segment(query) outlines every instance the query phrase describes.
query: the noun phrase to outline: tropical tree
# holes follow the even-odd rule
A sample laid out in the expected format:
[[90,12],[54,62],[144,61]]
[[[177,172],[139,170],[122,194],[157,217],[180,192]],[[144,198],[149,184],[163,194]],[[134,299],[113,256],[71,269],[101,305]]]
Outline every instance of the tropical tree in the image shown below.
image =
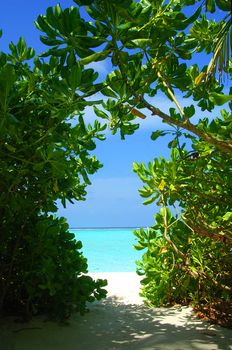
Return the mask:
[[97,171],[101,166],[98,160],[89,153],[95,148],[95,139],[105,139],[101,132],[106,128],[97,121],[92,125],[86,125],[83,118],[83,111],[90,103],[76,93],[80,85],[91,88],[96,77],[93,71],[80,65],[61,64],[56,57],[51,57],[46,62],[36,56],[33,49],[27,47],[24,39],[20,38],[17,44],[10,43],[10,54],[0,53],[0,162],[1,166],[0,187],[0,220],[0,313],[17,313],[29,318],[33,313],[44,312],[63,319],[74,310],[85,312],[87,302],[105,296],[104,281],[95,281],[87,275],[87,262],[80,250],[82,246],[68,230],[68,225],[63,217],[59,219],[52,215],[57,211],[57,199],[65,205],[66,201],[85,200],[86,186],[90,183],[88,175]]

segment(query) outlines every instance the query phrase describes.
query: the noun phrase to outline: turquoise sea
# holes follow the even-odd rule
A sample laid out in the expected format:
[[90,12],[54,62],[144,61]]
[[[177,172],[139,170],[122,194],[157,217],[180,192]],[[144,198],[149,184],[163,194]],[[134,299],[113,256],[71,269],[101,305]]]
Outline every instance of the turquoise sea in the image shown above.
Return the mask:
[[140,251],[136,251],[133,245],[136,243],[132,228],[98,228],[94,229],[70,229],[70,232],[74,233],[77,240],[82,241],[83,246],[82,250],[84,255],[88,260],[88,268],[89,272],[136,272],[136,265],[135,261],[140,259],[143,253]]

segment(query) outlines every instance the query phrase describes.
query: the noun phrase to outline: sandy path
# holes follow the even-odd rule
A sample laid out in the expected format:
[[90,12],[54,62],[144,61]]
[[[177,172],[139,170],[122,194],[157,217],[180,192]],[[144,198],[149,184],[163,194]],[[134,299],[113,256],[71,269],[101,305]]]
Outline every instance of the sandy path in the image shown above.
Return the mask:
[[0,350],[119,350],[212,350],[232,350],[232,331],[203,322],[193,317],[189,307],[149,309],[143,305],[141,299],[138,295],[139,287],[139,277],[134,273],[97,273],[91,275],[97,278],[108,278],[108,299],[90,305],[90,312],[84,316],[74,315],[71,320],[69,325],[63,326],[50,322],[45,322],[40,318],[35,318],[30,324],[18,324],[10,322],[1,325],[0,336]]

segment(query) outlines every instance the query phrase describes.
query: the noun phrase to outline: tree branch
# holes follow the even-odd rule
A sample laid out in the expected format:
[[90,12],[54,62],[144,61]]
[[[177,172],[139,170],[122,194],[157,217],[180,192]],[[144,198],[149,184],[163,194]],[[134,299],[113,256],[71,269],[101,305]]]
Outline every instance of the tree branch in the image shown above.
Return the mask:
[[168,93],[173,101],[176,105],[178,109],[182,116],[183,117],[185,118],[184,110],[183,109],[173,93],[170,86],[166,80],[166,79],[163,78],[160,72],[161,71],[157,71],[157,75],[160,79],[162,82],[164,86],[165,87],[166,87]]
[[185,120],[178,120],[173,118],[160,110],[159,108],[155,107],[148,102],[141,96],[136,96],[139,100],[144,106],[146,108],[152,112],[152,115],[156,115],[158,116],[170,125],[175,125],[179,127],[183,128],[191,132],[203,140],[213,145],[218,148],[223,152],[232,153],[232,142],[228,142],[220,141],[205,132],[200,131],[197,127],[190,122],[189,119]]
[[191,228],[192,231],[202,236],[207,237],[211,239],[218,240],[224,243],[232,244],[232,237],[231,237],[227,235],[221,234],[217,232],[211,231],[202,226],[200,226],[196,224],[191,221],[188,221],[188,227]]

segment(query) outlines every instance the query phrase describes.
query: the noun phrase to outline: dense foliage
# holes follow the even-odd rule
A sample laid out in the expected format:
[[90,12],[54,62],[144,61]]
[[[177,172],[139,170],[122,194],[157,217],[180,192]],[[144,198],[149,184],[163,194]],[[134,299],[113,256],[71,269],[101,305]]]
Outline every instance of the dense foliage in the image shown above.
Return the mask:
[[[0,53],[0,136],[1,141],[0,156],[1,171],[0,184],[0,233],[0,308],[2,313],[8,312],[19,313],[27,317],[34,313],[43,311],[60,318],[66,317],[73,310],[84,312],[87,302],[104,296],[103,281],[93,281],[90,277],[82,275],[87,273],[87,263],[80,250],[82,246],[68,231],[68,226],[64,219],[57,219],[50,214],[57,211],[56,201],[60,199],[65,206],[66,200],[84,200],[86,192],[85,188],[89,183],[88,174],[94,173],[101,165],[94,156],[90,156],[89,151],[95,148],[94,138],[103,139],[102,131],[104,129],[97,120],[93,125],[86,126],[83,117],[84,108],[88,105],[84,98],[78,96],[77,90],[81,84],[91,86],[97,75],[91,70],[85,70],[81,65],[74,67],[59,63],[57,58],[52,57],[46,62],[35,56],[32,70],[26,61],[34,58],[34,50],[27,47],[22,37],[16,45],[10,44],[10,54]],[[79,116],[77,121],[73,116]]]
[[[94,93],[102,94],[104,98],[100,107],[93,101],[95,114],[107,121],[113,133],[120,131],[122,138],[133,133],[139,127],[138,118],[143,119],[147,116],[158,118],[173,128],[174,137],[170,145],[171,155],[169,160],[156,159],[147,166],[135,163],[134,169],[144,183],[141,195],[147,198],[146,204],[155,202],[162,208],[155,216],[155,223],[151,228],[135,233],[138,238],[138,249],[147,249],[139,266],[139,273],[144,274],[142,294],[153,304],[157,305],[178,302],[184,303],[192,301],[200,303],[218,299],[228,301],[231,295],[231,268],[232,264],[231,249],[232,236],[231,219],[231,187],[230,183],[232,142],[232,121],[226,104],[231,100],[232,93],[226,94],[222,80],[224,74],[231,76],[230,46],[231,28],[230,3],[226,0],[209,0],[205,1],[185,0],[166,1],[139,0],[73,0],[78,5],[63,10],[60,5],[47,9],[46,15],[37,17],[36,27],[43,33],[40,40],[50,48],[41,56],[51,57],[49,66],[40,59],[35,60],[36,67],[33,75],[44,70],[49,79],[48,95],[58,97],[58,109],[64,104],[65,111],[75,103],[79,114],[86,102],[85,98]],[[85,129],[81,118],[75,132],[85,133],[78,140],[81,150],[91,148],[91,139],[100,130],[98,123],[93,130]],[[57,199],[64,190],[64,198],[72,196],[65,186],[64,173],[59,176],[53,174],[47,184]],[[111,70],[104,81],[93,84],[96,74],[90,69],[83,70],[85,65],[101,61],[108,64]],[[80,173],[83,165],[87,171],[95,169],[96,165],[85,153],[75,165]],[[52,147],[52,153],[60,160],[60,153],[71,163],[73,155],[65,153],[66,147],[63,143],[59,149]],[[168,113],[159,109],[159,98],[163,93],[173,106]],[[211,56],[211,61],[203,67],[198,64],[205,53]],[[84,191],[81,184],[72,184],[75,188],[75,196],[82,197]],[[165,134],[166,130],[155,130],[151,136],[154,141]],[[38,152],[44,162],[54,166],[53,161]],[[216,11],[219,16],[217,21],[210,19],[209,14]],[[11,157],[16,163],[17,151],[10,150]],[[17,147],[9,141],[5,141],[5,148]],[[39,90],[44,93],[43,80],[39,80]],[[55,64],[55,84],[49,84],[53,79],[53,64]],[[43,145],[45,141],[45,134],[39,134]],[[53,98],[46,103],[50,106],[57,98]],[[28,85],[27,89],[35,84],[33,78]],[[219,114],[218,109],[222,105],[226,106]],[[85,10],[89,17],[81,18]],[[23,184],[22,194],[28,185]],[[18,86],[25,84],[23,78]],[[61,118],[58,111],[55,118]],[[46,136],[54,138],[53,133]],[[37,178],[35,174],[33,186]],[[76,94],[77,88],[81,94]]]
[[[157,305],[177,303],[210,303],[221,298],[226,302],[230,302],[232,284],[231,277],[232,258],[231,253],[231,230],[230,215],[232,187],[230,182],[231,158],[219,152],[211,156],[204,154],[205,148],[200,152],[192,155],[183,150],[181,152],[175,148],[171,150],[171,157],[167,162],[164,158],[156,159],[146,167],[144,164],[134,164],[134,170],[144,183],[144,187],[140,191],[141,196],[146,198],[145,205],[156,201],[161,208],[155,216],[154,226],[136,231],[135,234],[138,240],[137,249],[147,249],[139,266],[138,272],[142,274],[145,272],[146,276],[142,282],[144,286],[142,294],[152,303]],[[224,165],[223,170],[219,168],[222,161]]]

